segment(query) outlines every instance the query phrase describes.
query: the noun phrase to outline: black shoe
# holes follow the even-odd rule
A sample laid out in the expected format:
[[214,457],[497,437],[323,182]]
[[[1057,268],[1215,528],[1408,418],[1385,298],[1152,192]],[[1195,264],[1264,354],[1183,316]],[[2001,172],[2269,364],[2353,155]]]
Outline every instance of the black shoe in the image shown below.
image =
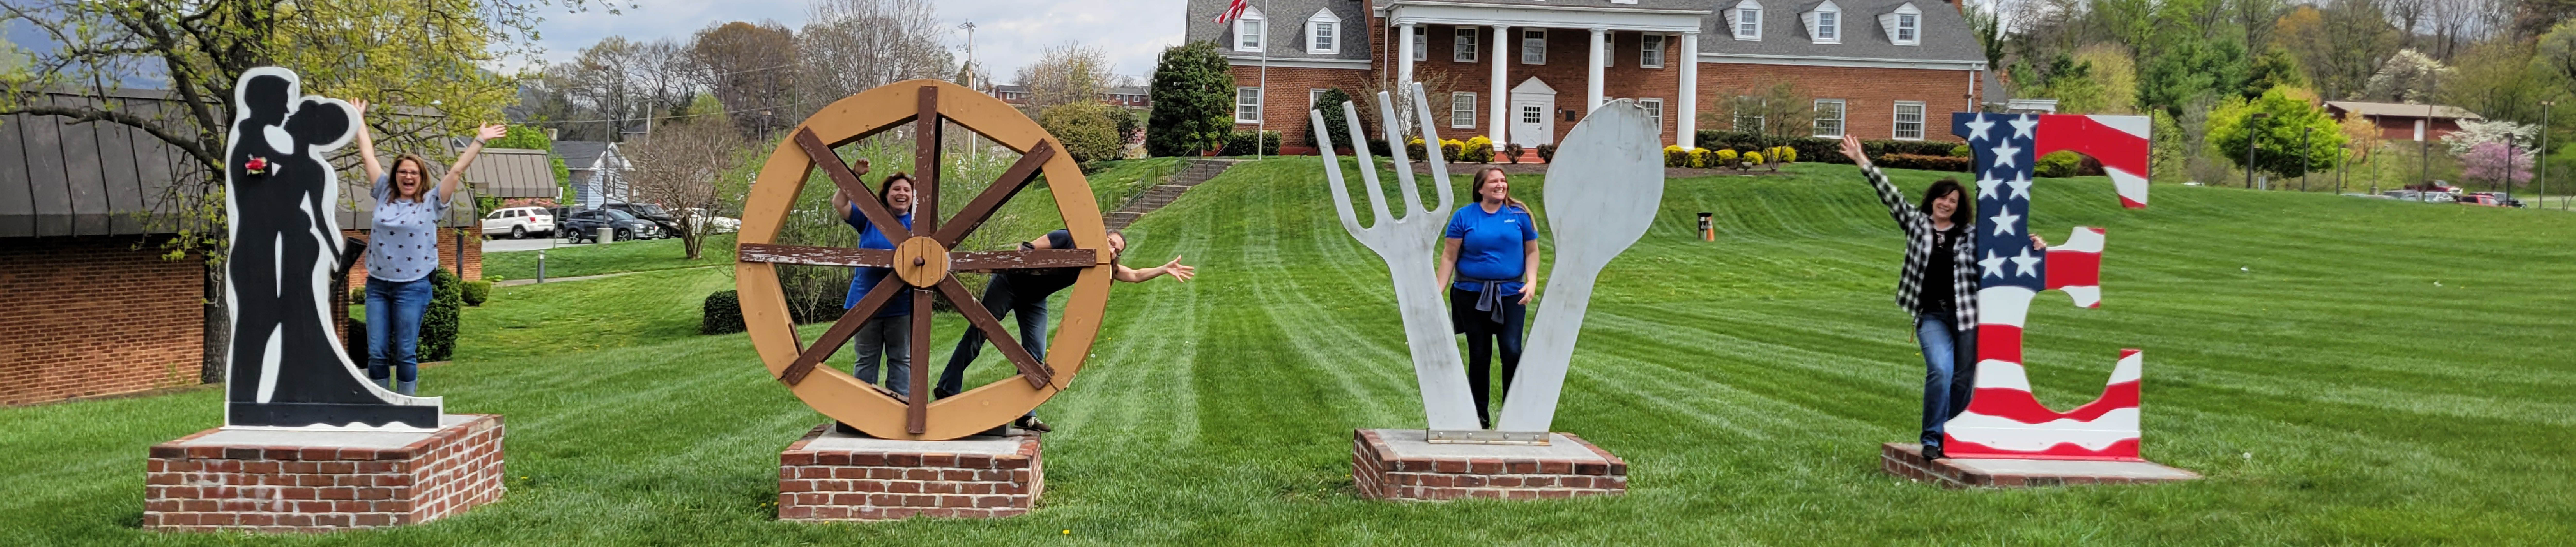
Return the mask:
[[1948,458],[1939,446],[1929,445],[1924,445],[1921,450],[1922,456],[1927,460],[1935,460]]
[[857,436],[866,436],[863,432],[847,424],[835,421],[832,432],[848,435]]
[[1052,431],[1052,427],[1032,416],[1023,416],[1014,422],[1012,426],[1024,429],[1044,433]]

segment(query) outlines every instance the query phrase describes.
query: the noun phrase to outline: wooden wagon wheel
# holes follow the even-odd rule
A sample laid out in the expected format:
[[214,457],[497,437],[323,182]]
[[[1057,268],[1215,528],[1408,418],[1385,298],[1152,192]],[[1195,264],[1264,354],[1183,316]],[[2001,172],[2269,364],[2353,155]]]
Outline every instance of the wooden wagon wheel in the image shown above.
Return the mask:
[[[971,89],[938,80],[912,80],[883,86],[836,101],[805,120],[773,153],[749,193],[739,237],[736,285],[751,340],[772,375],[815,410],[879,438],[944,441],[976,434],[1010,422],[1064,388],[1080,367],[1098,331],[1111,279],[1111,256],[1096,203],[1077,164],[1054,138],[1013,107]],[[952,274],[959,271],[999,271],[1043,268],[1082,269],[1043,363],[1022,347]],[[774,264],[889,267],[895,274],[872,289],[810,346],[798,340]],[[775,244],[776,236],[812,169],[818,166],[844,192],[872,225],[896,238],[893,251]],[[930,369],[945,362],[931,358],[931,293],[943,293],[1021,374],[933,402]],[[908,399],[864,382],[823,363],[867,318],[901,297],[913,307],[911,395]],[[1038,175],[1042,173],[1077,248],[1009,251],[956,251],[955,246]],[[909,231],[872,196],[873,192],[831,149],[908,123],[916,126],[916,215]],[[944,224],[938,216],[941,120],[959,125],[1023,155],[992,185]]]

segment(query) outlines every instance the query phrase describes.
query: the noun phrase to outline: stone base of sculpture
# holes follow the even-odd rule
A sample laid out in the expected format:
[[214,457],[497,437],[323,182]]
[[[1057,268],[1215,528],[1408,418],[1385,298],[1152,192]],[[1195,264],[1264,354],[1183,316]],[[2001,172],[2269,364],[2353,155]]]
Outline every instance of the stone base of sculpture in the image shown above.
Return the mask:
[[141,526],[158,531],[328,532],[349,529],[389,527],[427,523],[500,499],[504,492],[503,422],[500,415],[444,415],[433,432],[396,432],[303,430],[211,429],[150,447],[146,473],[146,503]]
[[1027,514],[1044,490],[1040,435],[1031,432],[1006,436],[973,436],[949,441],[915,441],[879,439],[838,432],[829,424],[815,427],[780,454],[778,519],[793,521],[875,521],[922,517],[997,518]]
[[1918,443],[1883,443],[1882,448],[1882,471],[1919,482],[1929,482],[1952,488],[2016,488],[2110,484],[2139,484],[2195,480],[2201,478],[2197,473],[2148,461],[2118,461],[1965,458],[1923,459]]
[[1462,444],[1435,444],[1427,442],[1425,429],[1360,429],[1355,432],[1353,476],[1361,495],[1371,498],[1401,500],[1446,500],[1472,498],[1507,499],[1545,499],[1624,494],[1627,489],[1627,463],[1619,457],[1571,434],[1553,433],[1548,445]]

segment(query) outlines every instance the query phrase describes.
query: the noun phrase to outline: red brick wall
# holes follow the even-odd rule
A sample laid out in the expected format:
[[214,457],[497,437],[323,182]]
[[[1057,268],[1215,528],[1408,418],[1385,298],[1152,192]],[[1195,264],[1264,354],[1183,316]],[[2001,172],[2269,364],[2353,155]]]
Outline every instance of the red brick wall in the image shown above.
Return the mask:
[[[1867,139],[1892,139],[1894,101],[1919,101],[1925,103],[1926,121],[1924,140],[1965,142],[1949,132],[1949,113],[1976,111],[1967,96],[1972,72],[1959,70],[1826,67],[1720,63],[1704,63],[1699,85],[1703,113],[1712,112],[1710,105],[1723,98],[1755,93],[1783,81],[1794,82],[1801,91],[1816,99],[1841,99],[1846,101],[1845,133]],[[1703,129],[1731,129],[1730,120],[1700,124]]]
[[[1371,72],[1364,70],[1273,67],[1268,69],[1268,84],[1262,107],[1262,116],[1266,121],[1268,130],[1281,132],[1284,147],[1300,147],[1310,121],[1308,114],[1311,90],[1338,88],[1351,95],[1358,96],[1371,79]],[[1262,68],[1256,65],[1237,65],[1230,68],[1239,87],[1259,87],[1262,81]],[[1255,130],[1256,124],[1240,123],[1235,128],[1240,131]],[[1342,136],[1336,131],[1332,136],[1338,141]]]
[[0,405],[16,405],[199,383],[203,351],[203,265],[193,260],[163,260],[158,246],[133,237],[82,237],[12,238],[0,241],[0,301]]

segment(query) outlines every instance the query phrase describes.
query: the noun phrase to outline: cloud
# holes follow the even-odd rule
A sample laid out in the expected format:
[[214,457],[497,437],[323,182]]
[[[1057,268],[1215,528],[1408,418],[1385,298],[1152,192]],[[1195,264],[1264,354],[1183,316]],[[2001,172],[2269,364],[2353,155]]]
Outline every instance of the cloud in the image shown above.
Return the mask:
[[[1044,48],[1076,41],[1106,51],[1118,74],[1148,76],[1161,49],[1182,42],[1186,0],[945,0],[938,2],[938,17],[950,28],[971,20],[978,26],[974,33],[974,57],[997,79],[1009,81],[1018,68],[1036,59]],[[595,8],[587,12],[549,14],[539,27],[544,60],[569,61],[582,49],[612,35],[643,41],[667,38],[684,42],[696,31],[721,22],[774,20],[791,28],[801,27],[807,18],[807,0],[637,0],[636,5],[616,15]],[[967,40],[961,29],[948,42],[952,50],[964,54]]]

